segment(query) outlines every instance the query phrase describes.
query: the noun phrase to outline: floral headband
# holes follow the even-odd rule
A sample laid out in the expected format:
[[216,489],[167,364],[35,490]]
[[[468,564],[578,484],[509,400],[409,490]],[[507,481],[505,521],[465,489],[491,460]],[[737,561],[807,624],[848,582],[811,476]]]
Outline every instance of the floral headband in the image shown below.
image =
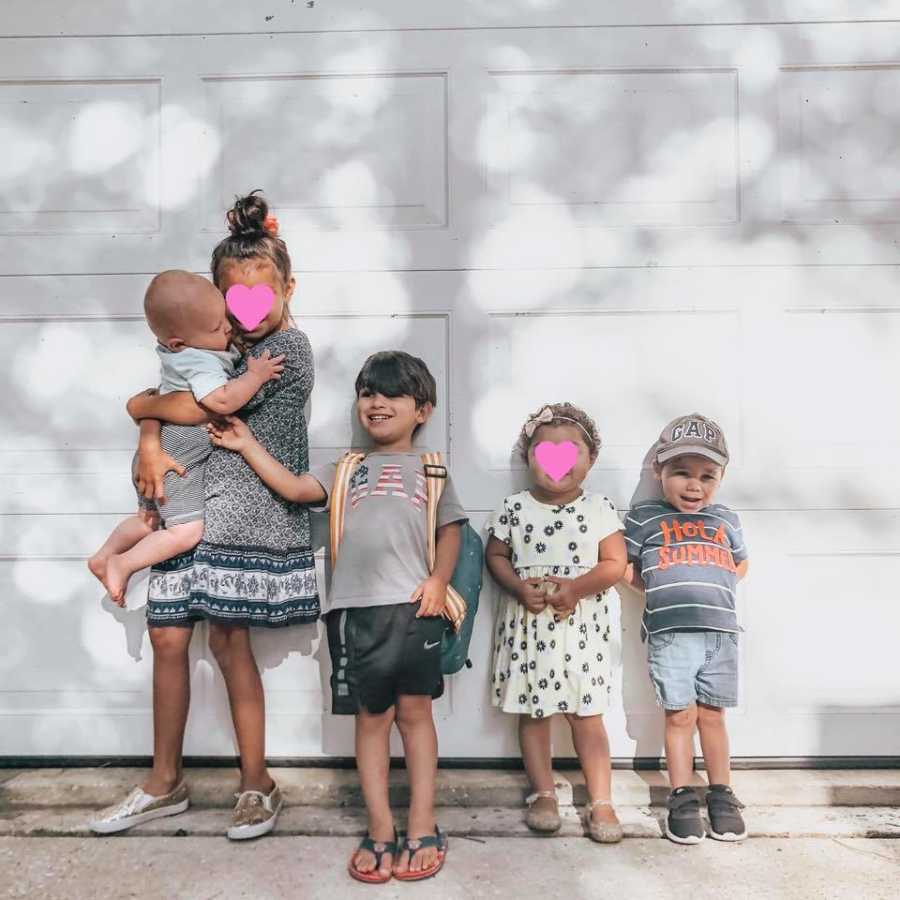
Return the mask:
[[524,427],[524,432],[527,438],[531,439],[538,427],[545,424],[549,424],[555,420],[570,422],[580,428],[586,436],[591,447],[599,448],[600,442],[592,437],[580,422],[570,417],[555,414],[549,406],[545,406],[538,415],[531,418],[527,421]]

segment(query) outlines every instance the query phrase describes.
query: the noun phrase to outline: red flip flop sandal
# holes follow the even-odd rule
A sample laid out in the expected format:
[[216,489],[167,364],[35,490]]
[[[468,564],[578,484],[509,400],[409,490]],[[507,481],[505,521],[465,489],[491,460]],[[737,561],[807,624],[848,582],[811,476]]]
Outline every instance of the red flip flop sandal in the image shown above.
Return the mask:
[[[348,872],[352,878],[361,882],[370,883],[385,883],[393,877],[391,872],[385,877],[379,873],[383,856],[387,853],[392,854],[392,861],[396,861],[398,840],[396,830],[394,840],[389,842],[376,842],[368,835],[362,839],[350,860],[348,867]],[[355,856],[360,849],[367,850],[374,855],[376,866],[371,872],[360,872],[354,865]]]
[[436,825],[434,834],[415,839],[405,838],[402,844],[401,852],[406,851],[410,852],[410,862],[414,853],[421,849],[434,846],[438,851],[438,857],[435,863],[429,868],[418,871],[412,871],[408,870],[404,873],[394,873],[394,878],[403,881],[417,881],[432,877],[438,873],[444,864],[448,847],[448,838]]

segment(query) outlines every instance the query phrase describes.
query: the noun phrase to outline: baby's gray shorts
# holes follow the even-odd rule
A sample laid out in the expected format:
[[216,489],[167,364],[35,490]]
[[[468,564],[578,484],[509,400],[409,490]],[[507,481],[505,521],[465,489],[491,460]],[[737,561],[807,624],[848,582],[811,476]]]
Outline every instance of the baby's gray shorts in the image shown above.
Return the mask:
[[[144,497],[138,492],[138,501],[143,508],[158,511],[163,523],[168,526],[204,519],[205,481],[205,465],[213,447],[205,427],[163,424],[161,431],[161,448],[186,469],[183,477],[172,471],[165,475],[165,486],[166,504],[159,504]],[[133,461],[132,471],[136,490],[137,453]]]

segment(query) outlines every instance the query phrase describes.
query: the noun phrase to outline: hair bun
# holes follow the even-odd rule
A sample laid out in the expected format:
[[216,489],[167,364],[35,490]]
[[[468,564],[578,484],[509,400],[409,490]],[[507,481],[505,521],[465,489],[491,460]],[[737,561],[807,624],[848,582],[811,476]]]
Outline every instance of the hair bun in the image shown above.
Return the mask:
[[259,235],[266,234],[264,226],[268,215],[268,205],[265,199],[260,194],[260,189],[255,189],[245,196],[236,198],[234,205],[226,214],[226,221],[231,234],[236,237]]

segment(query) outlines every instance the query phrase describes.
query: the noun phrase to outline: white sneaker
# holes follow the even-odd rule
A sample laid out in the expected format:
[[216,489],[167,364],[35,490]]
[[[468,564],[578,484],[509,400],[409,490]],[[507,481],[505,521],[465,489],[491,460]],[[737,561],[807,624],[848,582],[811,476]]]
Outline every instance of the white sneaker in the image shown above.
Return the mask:
[[147,794],[139,787],[133,789],[129,795],[122,802],[102,810],[97,817],[88,823],[90,830],[98,834],[110,834],[126,830],[137,825],[159,818],[180,814],[189,808],[189,798],[186,784],[182,781],[173,791],[163,796],[158,797]]
[[259,791],[249,790],[235,795],[237,800],[232,817],[232,825],[227,832],[227,837],[232,840],[242,840],[258,837],[273,831],[284,801],[276,784],[268,795]]

